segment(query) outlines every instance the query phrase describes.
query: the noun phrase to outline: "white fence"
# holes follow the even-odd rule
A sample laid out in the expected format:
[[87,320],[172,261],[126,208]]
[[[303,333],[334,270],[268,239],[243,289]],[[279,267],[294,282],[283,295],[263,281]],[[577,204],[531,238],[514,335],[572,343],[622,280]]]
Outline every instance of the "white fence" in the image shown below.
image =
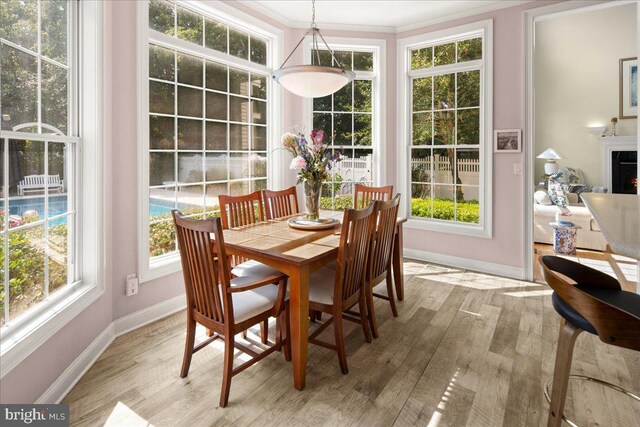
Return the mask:
[[[411,158],[412,172],[416,170],[424,171],[425,177],[432,177],[434,182],[438,184],[455,184],[452,172],[452,162],[445,156],[436,155],[423,158]],[[457,162],[457,175],[463,185],[474,186],[479,186],[480,168],[479,160],[475,159],[459,159]],[[479,196],[479,192],[477,187],[464,188],[465,199],[470,200],[477,200]],[[439,198],[447,198],[451,197],[451,193],[447,187],[440,187],[436,186],[434,197]]]

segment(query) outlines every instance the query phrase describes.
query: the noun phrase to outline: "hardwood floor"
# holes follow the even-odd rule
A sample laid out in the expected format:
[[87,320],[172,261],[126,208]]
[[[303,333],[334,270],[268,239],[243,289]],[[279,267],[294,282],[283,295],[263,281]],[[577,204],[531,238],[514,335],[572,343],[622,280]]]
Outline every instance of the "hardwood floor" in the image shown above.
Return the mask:
[[[604,252],[580,249],[578,249],[576,255],[562,255],[562,257],[578,262],[610,275],[618,280],[624,290],[635,292],[638,279],[637,274],[637,264],[636,260],[609,252]],[[543,282],[540,267],[537,260],[539,256],[548,255],[555,255],[553,249],[552,245],[535,243],[534,248],[534,278],[536,282]]]
[[[392,318],[388,302],[376,300],[380,338],[366,345],[361,328],[347,321],[345,337],[350,374],[342,376],[334,351],[310,345],[306,390],[299,392],[294,389],[291,365],[285,362],[283,354],[276,353],[233,378],[228,408],[218,408],[223,349],[218,341],[194,355],[189,377],[179,378],[185,331],[184,311],[117,338],[63,401],[69,404],[72,425],[155,425],[159,426],[258,425],[495,426],[546,426],[548,406],[541,391],[552,372],[560,318],[551,307],[548,286],[405,260],[405,300],[398,304],[399,317]],[[640,406],[633,406],[630,399],[591,383],[571,382],[565,412],[581,425],[631,426],[640,424]],[[586,332],[578,338],[572,372],[599,377],[638,392],[640,388],[640,353],[608,346]],[[331,341],[333,333],[330,326],[320,337]],[[237,364],[245,357],[237,352]]]

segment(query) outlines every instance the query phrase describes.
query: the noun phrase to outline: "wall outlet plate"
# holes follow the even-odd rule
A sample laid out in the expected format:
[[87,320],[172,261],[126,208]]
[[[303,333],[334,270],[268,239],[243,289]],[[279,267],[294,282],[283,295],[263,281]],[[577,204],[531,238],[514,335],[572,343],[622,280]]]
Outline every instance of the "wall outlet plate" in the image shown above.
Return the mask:
[[126,289],[125,287],[126,296],[130,296],[134,295],[138,293],[138,287],[139,281],[135,274],[130,274],[126,276]]

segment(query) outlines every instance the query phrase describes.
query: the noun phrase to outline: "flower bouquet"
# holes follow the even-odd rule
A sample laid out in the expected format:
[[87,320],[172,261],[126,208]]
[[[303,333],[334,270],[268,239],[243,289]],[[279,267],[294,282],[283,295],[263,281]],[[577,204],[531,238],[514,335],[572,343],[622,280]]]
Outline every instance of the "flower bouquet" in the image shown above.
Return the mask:
[[329,172],[335,163],[341,159],[338,153],[332,154],[328,145],[324,143],[324,131],[315,129],[311,133],[311,142],[310,144],[302,133],[297,135],[290,133],[285,133],[282,137],[282,143],[285,149],[291,153],[293,157],[289,168],[297,171],[298,179],[297,183],[303,183],[304,185],[306,212],[306,219],[314,221],[319,220],[320,199],[323,181],[328,180],[330,176]]

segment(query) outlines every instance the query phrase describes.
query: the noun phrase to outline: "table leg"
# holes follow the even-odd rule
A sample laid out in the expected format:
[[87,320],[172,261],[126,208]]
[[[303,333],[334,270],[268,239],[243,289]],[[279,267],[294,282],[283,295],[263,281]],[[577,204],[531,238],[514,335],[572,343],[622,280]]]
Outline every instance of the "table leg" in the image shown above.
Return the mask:
[[309,298],[309,277],[310,273],[308,268],[303,267],[298,270],[293,270],[289,276],[289,292],[291,341],[292,359],[294,382],[296,389],[300,390],[304,389],[305,385],[307,358],[308,334]]
[[404,284],[403,261],[403,228],[402,224],[397,224],[394,240],[393,259],[393,269],[394,279],[397,297],[400,302],[404,299]]

